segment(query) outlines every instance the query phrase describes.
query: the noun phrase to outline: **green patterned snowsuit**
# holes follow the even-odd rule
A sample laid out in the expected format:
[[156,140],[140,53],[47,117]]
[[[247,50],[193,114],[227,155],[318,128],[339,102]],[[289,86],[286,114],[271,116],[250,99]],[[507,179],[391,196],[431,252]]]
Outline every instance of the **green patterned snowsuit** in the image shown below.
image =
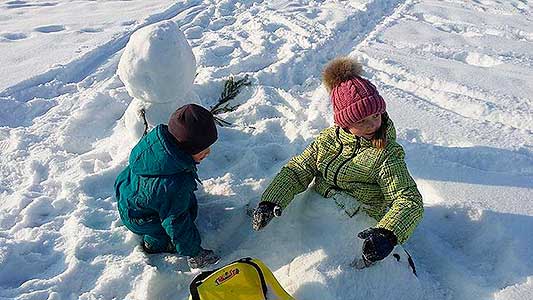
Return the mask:
[[[296,195],[306,190],[311,182],[315,179],[314,189],[320,194],[328,199],[338,191],[342,191],[352,196],[361,203],[361,209],[378,221],[377,227],[388,229],[395,233],[399,243],[404,243],[411,235],[423,216],[423,205],[422,198],[408,170],[404,160],[405,153],[403,149],[396,141],[396,134],[393,123],[389,120],[387,127],[388,144],[384,150],[373,147],[370,141],[355,136],[336,126],[325,129],[320,134],[301,154],[292,158],[275,177],[262,196],[262,201],[269,201],[279,205],[283,208],[287,207]],[[347,209],[349,216],[358,213]]]

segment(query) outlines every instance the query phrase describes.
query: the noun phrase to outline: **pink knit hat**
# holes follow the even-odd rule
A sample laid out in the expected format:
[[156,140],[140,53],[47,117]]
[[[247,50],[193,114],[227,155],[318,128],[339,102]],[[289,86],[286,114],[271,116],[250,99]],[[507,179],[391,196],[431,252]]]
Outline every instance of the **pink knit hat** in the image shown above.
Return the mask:
[[379,113],[384,113],[386,109],[386,105],[384,100],[379,94],[374,85],[370,81],[355,75],[353,78],[342,82],[331,89],[331,93],[330,95],[333,106],[334,114],[334,122],[342,128],[346,128],[354,123],[374,114]]

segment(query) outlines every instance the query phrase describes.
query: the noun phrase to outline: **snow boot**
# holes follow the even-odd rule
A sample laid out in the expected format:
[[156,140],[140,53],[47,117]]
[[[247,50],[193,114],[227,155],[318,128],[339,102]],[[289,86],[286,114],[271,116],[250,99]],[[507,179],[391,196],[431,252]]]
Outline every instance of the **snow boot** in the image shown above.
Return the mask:
[[219,259],[221,258],[217,255],[211,250],[207,250],[202,248],[198,254],[198,255],[193,257],[189,257],[187,260],[188,264],[191,269],[197,269],[205,267],[209,265],[218,263]]
[[[161,243],[161,241],[148,237],[145,235],[141,243],[144,252],[148,254],[169,253],[174,254],[172,253],[176,253],[176,250],[174,245],[169,241],[164,244]],[[152,243],[149,242],[149,240],[152,240]]]

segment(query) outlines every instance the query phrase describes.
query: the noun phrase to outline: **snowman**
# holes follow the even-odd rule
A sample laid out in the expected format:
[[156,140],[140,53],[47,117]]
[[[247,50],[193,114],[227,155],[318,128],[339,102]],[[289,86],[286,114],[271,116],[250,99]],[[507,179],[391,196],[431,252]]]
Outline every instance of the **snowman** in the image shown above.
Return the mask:
[[191,47],[175,22],[167,20],[147,26],[135,32],[131,37],[120,59],[117,72],[127,91],[133,99],[124,114],[125,125],[130,134],[135,141],[139,140],[144,134],[159,124],[166,124],[170,116],[177,108],[190,103],[203,104],[193,90],[193,82],[196,75],[196,61]]

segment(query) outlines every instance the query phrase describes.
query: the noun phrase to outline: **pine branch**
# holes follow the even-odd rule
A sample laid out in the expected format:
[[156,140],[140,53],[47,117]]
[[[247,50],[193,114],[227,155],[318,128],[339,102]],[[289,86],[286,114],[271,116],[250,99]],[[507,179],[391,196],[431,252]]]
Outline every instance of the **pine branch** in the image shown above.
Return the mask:
[[[251,85],[251,81],[249,79],[247,74],[245,77],[239,80],[235,81],[232,75],[224,84],[224,89],[216,105],[211,108],[211,114],[216,115],[236,110],[241,104],[233,105],[234,106],[229,105],[229,101],[235,98],[239,93],[243,86],[247,86]],[[228,126],[232,125],[232,124],[218,117],[214,117],[216,122],[220,126]]]
[[231,123],[224,120],[219,117],[215,116],[214,117],[215,123],[220,126],[222,127],[227,126],[233,125]]

